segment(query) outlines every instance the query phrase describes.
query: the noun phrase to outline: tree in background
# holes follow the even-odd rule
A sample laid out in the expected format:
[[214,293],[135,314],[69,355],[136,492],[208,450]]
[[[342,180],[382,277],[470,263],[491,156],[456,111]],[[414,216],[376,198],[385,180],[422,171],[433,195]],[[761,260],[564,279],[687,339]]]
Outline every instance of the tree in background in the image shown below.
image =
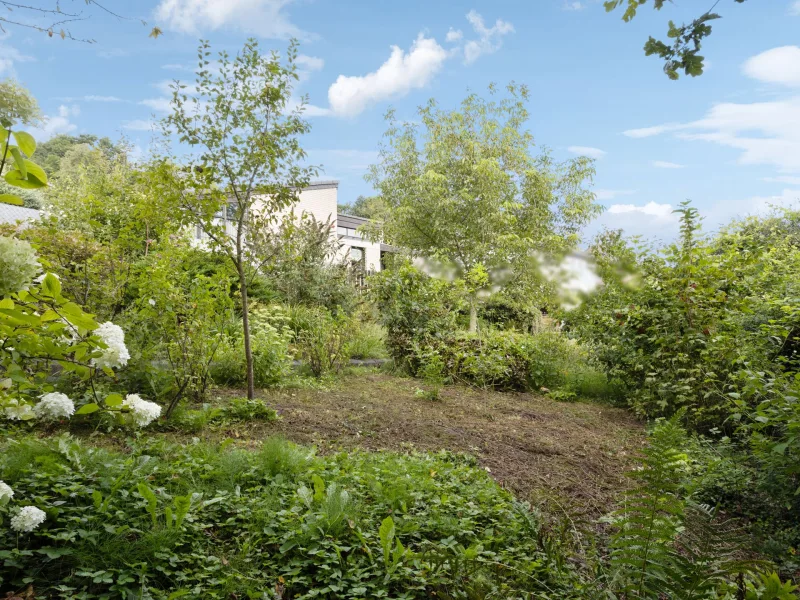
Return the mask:
[[62,161],[68,153],[73,152],[77,146],[85,149],[100,150],[110,159],[121,153],[127,154],[129,147],[125,142],[115,143],[108,137],[101,137],[91,134],[80,134],[75,136],[66,134],[60,134],[40,144],[37,150],[37,159],[51,178],[57,178],[62,168]]
[[386,204],[380,196],[369,196],[360,195],[350,204],[338,205],[338,211],[345,214],[375,220],[382,220],[386,208]]
[[170,194],[206,237],[211,248],[226,255],[235,267],[240,291],[249,399],[255,396],[248,304],[248,287],[263,262],[264,236],[272,236],[280,214],[297,200],[298,190],[307,186],[317,169],[301,165],[306,155],[299,143],[299,136],[309,131],[310,126],[302,117],[305,99],[295,106],[292,97],[294,83],[298,78],[296,64],[298,43],[291,41],[283,62],[277,51],[265,56],[254,39],[249,39],[233,60],[225,51],[219,54],[218,70],[209,68],[210,45],[202,41],[198,51],[199,64],[196,76],[196,94],[189,98],[184,86],[176,83],[173,89],[172,113],[163,123],[166,143],[173,134],[192,151],[182,158],[172,157],[163,161],[164,194]]
[[5,79],[0,82],[0,119],[8,120],[12,123],[19,123],[23,125],[36,125],[40,123],[43,117],[38,103],[28,89],[12,79]]
[[525,105],[528,95],[527,87],[510,84],[504,98],[496,101],[498,90],[490,85],[491,101],[471,93],[455,111],[444,111],[432,100],[418,111],[421,129],[415,123],[399,123],[392,112],[388,113],[388,143],[380,150],[380,164],[372,166],[367,177],[375,186],[386,205],[383,223],[372,227],[372,234],[391,244],[409,249],[415,255],[442,260],[452,264],[471,290],[470,331],[477,330],[477,290],[486,283],[487,274],[513,268],[514,263],[525,262],[535,253],[565,253],[579,242],[579,230],[601,210],[592,192],[585,187],[594,174],[593,161],[583,156],[558,165],[547,153],[532,157],[533,137],[524,127],[529,115]]
[[[712,12],[720,2],[716,0],[711,8],[689,23],[678,26],[670,19],[667,35],[674,42],[668,43],[658,40],[650,36],[644,47],[646,56],[656,55],[665,60],[663,70],[671,80],[679,79],[679,70],[683,70],[685,74],[693,77],[702,75],[704,66],[704,57],[698,54],[703,39],[711,34],[712,28],[709,22],[721,18],[719,14]],[[606,11],[611,12],[623,3],[627,5],[622,17],[625,22],[629,22],[635,17],[640,6],[647,4],[649,0],[608,0],[603,3]],[[666,0],[653,0],[653,5],[656,10],[661,10]],[[742,3],[746,0],[732,0],[737,3]]]

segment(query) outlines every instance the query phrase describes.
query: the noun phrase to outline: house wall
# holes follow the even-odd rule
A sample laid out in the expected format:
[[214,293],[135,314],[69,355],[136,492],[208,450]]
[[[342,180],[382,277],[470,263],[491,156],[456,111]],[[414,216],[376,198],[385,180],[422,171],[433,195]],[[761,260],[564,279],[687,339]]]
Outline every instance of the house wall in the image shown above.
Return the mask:
[[[338,181],[320,181],[312,183],[300,192],[298,202],[291,207],[282,212],[282,216],[288,215],[291,210],[299,217],[305,213],[312,216],[318,221],[325,222],[329,220],[333,223],[332,235],[336,235],[343,246],[335,259],[344,260],[353,255],[352,248],[360,248],[364,250],[366,270],[379,271],[381,267],[381,254],[380,245],[362,238],[353,230],[367,220],[361,218],[344,216],[343,221],[351,230],[349,235],[339,228],[338,201]],[[193,230],[192,241],[195,246],[204,246],[207,242],[202,236],[198,237]],[[257,200],[253,203],[256,211],[264,205]],[[233,226],[228,226],[229,233],[236,234]]]

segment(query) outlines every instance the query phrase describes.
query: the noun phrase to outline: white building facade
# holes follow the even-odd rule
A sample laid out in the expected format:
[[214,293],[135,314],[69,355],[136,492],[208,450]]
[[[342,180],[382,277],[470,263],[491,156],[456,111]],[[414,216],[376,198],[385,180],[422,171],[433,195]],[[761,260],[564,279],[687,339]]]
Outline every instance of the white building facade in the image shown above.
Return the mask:
[[[342,247],[337,260],[342,261],[347,260],[360,265],[365,272],[373,272],[382,270],[385,254],[391,251],[388,246],[367,240],[359,229],[369,221],[364,218],[338,213],[338,181],[329,180],[313,182],[300,191],[298,200],[286,213],[287,215],[291,209],[299,218],[304,214],[314,217],[319,222],[332,222],[331,235],[337,237]],[[235,229],[232,221],[227,220],[224,208],[220,213],[220,222],[224,220],[226,229],[231,236],[235,236]],[[204,235],[199,225],[196,229],[193,242],[197,245],[203,246]],[[258,210],[257,200],[254,204],[254,210]]]

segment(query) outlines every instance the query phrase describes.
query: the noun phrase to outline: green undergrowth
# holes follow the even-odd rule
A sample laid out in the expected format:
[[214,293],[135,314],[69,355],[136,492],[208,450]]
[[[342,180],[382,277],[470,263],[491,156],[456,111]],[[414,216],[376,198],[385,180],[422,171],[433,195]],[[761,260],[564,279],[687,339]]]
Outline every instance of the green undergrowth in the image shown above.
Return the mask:
[[[15,491],[12,501],[0,509],[0,591],[15,591],[30,585],[40,598],[294,598],[580,598],[582,587],[558,545],[549,540],[526,505],[518,503],[469,458],[451,454],[344,453],[320,458],[310,449],[273,437],[254,449],[237,448],[231,443],[177,445],[153,438],[130,441],[123,451],[97,448],[64,436],[45,440],[29,437],[5,442],[0,449],[0,477]],[[22,506],[33,505],[47,512],[47,520],[33,532],[17,534],[7,527],[9,518]]]

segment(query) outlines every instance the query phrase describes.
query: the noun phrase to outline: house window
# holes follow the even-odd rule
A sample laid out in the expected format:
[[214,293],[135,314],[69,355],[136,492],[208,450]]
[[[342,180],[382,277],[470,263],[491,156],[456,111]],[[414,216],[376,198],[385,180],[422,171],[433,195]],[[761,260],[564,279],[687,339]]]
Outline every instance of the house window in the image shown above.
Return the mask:
[[363,235],[357,229],[353,228],[338,226],[337,231],[338,235],[347,237],[351,237],[361,239]]
[[354,246],[350,248],[349,254],[350,260],[352,265],[358,267],[362,269],[365,267],[365,251],[363,248]]

